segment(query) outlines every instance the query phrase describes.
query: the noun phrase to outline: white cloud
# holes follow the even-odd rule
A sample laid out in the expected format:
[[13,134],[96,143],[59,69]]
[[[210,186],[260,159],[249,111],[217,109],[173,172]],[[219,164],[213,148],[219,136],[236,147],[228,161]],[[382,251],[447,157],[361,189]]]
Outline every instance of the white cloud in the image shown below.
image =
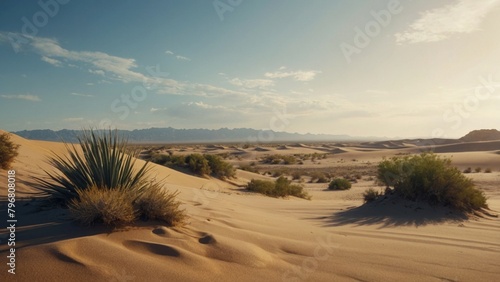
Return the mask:
[[178,55],[177,54],[176,59],[180,60],[191,61],[191,59],[190,58]]
[[18,99],[30,101],[34,102],[38,102],[42,100],[38,97],[39,96],[28,94],[20,94],[16,95],[0,95],[0,97],[7,99]]
[[275,72],[269,72],[265,73],[265,76],[269,78],[284,78],[293,77],[295,80],[300,81],[310,81],[314,79],[317,74],[321,73],[321,71],[291,71],[287,72],[281,71],[277,71]]
[[480,29],[480,25],[485,17],[494,7],[500,3],[500,0],[457,0],[454,4],[424,12],[419,19],[412,23],[406,31],[395,34],[396,42],[400,44],[405,43],[433,42],[447,39],[454,35],[471,33]]
[[134,59],[114,56],[101,52],[79,51],[72,51],[62,48],[57,41],[53,39],[29,36],[23,36],[31,41],[30,42],[35,52],[39,53],[44,58],[53,59],[55,58],[64,59],[68,61],[84,63],[91,65],[96,71],[106,72],[114,79],[120,80],[124,82],[141,81],[147,80],[147,77],[142,74],[131,70],[137,67]]
[[105,76],[105,72],[102,70],[95,70],[89,69],[89,72],[93,74],[102,75],[100,76]]
[[73,96],[88,97],[94,97],[94,95],[86,94],[79,93],[73,92],[69,94]]
[[175,55],[175,53],[169,50],[167,50],[166,49],[165,54],[173,56],[174,55],[176,56],[174,57],[178,60],[191,61],[191,59],[187,57],[179,55]]
[[263,88],[275,85],[273,81],[268,79],[244,79],[234,78],[228,81],[233,85],[248,88]]
[[42,56],[41,60],[50,64],[57,67],[61,67],[62,66],[62,62],[58,60],[44,56]]

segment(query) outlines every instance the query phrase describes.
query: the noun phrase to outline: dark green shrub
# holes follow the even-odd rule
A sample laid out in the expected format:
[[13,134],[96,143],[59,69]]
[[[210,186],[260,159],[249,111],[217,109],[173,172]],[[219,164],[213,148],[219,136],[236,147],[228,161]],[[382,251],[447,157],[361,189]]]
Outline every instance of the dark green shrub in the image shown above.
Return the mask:
[[151,156],[150,161],[157,164],[164,165],[169,161],[170,161],[170,156],[162,154],[161,154],[156,153]]
[[451,166],[451,160],[447,158],[443,158],[431,153],[424,153],[416,156],[395,157],[379,162],[377,179],[388,187],[394,187],[394,192],[404,198],[410,200],[426,201],[432,204],[439,204],[447,206],[463,211],[469,211],[487,207],[486,203],[486,199],[483,192],[475,188],[471,179],[466,177],[455,167]]
[[260,193],[266,195],[272,195],[275,185],[272,181],[268,181],[262,180],[252,179],[248,184],[246,188],[248,190],[254,192]]
[[4,134],[0,134],[0,168],[3,169],[9,169],[11,164],[15,158],[16,157],[18,156],[18,149],[20,145],[14,144],[10,139],[10,134],[8,133],[2,133]]
[[331,181],[328,187],[329,190],[346,190],[350,189],[352,185],[351,184],[349,181],[349,180],[342,178],[335,178],[335,179]]
[[191,154],[186,157],[186,162],[191,171],[197,174],[202,175],[210,175],[211,172],[210,167],[208,161],[203,155],[199,154]]
[[205,158],[208,162],[211,172],[215,177],[223,179],[227,178],[234,177],[236,173],[236,171],[233,166],[229,163],[225,162],[222,158],[216,155],[204,155]]
[[275,182],[269,181],[252,179],[248,184],[246,189],[250,191],[260,193],[268,196],[275,197],[282,197],[293,196],[308,199],[312,198],[304,191],[302,186],[293,184],[289,180],[284,177],[279,177]]

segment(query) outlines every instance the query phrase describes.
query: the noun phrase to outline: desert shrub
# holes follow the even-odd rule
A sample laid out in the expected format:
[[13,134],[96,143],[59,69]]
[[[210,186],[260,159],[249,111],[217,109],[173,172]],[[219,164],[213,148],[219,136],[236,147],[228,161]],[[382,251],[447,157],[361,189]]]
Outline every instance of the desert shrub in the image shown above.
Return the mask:
[[491,173],[492,171],[492,169],[490,168],[486,168],[484,172],[487,173]]
[[183,223],[186,217],[185,212],[179,208],[181,203],[175,200],[179,192],[169,192],[158,185],[153,185],[146,190],[141,195],[134,203],[134,205],[138,211],[138,215],[147,220],[158,220],[167,223],[168,225],[175,226]]
[[395,157],[384,160],[378,164],[378,180],[387,187],[394,187],[394,192],[403,198],[410,200],[426,201],[432,204],[440,204],[464,211],[476,210],[487,206],[485,197],[483,192],[477,189],[470,178],[465,177],[457,168],[451,165],[451,159],[443,158],[431,153],[423,153],[415,156]]
[[116,189],[112,190],[106,189],[100,189],[95,186],[93,186],[87,189],[77,189],[78,197],[70,199],[68,206],[70,211],[71,217],[75,220],[85,225],[92,225],[96,223],[103,223],[106,225],[121,225],[133,222],[136,218],[136,211],[133,205],[133,200],[134,194],[129,190]]
[[310,199],[310,196],[304,191],[301,185],[290,184],[292,182],[284,177],[279,177],[275,182],[269,181],[252,179],[247,185],[246,189],[250,191],[260,193],[268,196],[275,197],[285,197],[289,196],[289,195],[306,199]]
[[[135,160],[131,155],[125,154],[126,141],[118,136],[116,131],[106,131],[96,132],[92,130],[84,130],[79,138],[80,148],[66,144],[68,151],[68,156],[64,157],[56,155],[49,159],[49,163],[53,165],[57,172],[46,172],[48,179],[40,178],[35,178],[39,184],[35,186],[39,192],[50,200],[68,207],[73,219],[87,225],[98,223],[103,223],[107,225],[119,225],[133,222],[139,217],[149,217],[153,214],[155,219],[162,220],[169,224],[177,224],[185,212],[178,210],[179,204],[174,199],[177,194],[159,190],[159,184],[148,180],[146,174],[150,169],[147,163],[137,168],[135,166]],[[148,209],[144,208],[146,202],[150,202]],[[170,214],[164,212],[170,210]]]
[[202,175],[210,175],[211,172],[210,167],[208,161],[203,155],[199,154],[191,154],[186,157],[186,162],[191,171],[192,171],[197,174]]
[[47,161],[55,168],[56,172],[45,171],[49,179],[34,177],[38,184],[35,188],[37,188],[40,194],[46,196],[52,200],[58,201],[65,205],[73,198],[78,198],[77,190],[84,190],[94,186],[100,189],[108,189],[135,190],[138,194],[143,189],[149,185],[146,175],[150,168],[148,167],[146,163],[137,169],[135,167],[136,159],[130,155],[123,153],[126,148],[126,141],[118,136],[117,131],[105,131],[97,132],[93,130],[83,130],[81,134],[78,138],[80,146],[79,148],[73,144],[65,144],[68,152],[67,156],[60,156],[55,154]]
[[170,161],[170,156],[164,154],[160,154],[156,153],[151,156],[150,161],[157,164],[163,165]]
[[11,164],[15,158],[16,157],[18,156],[18,149],[20,145],[14,144],[10,139],[10,134],[8,133],[2,133],[4,134],[0,134],[0,168],[3,169],[9,169]]
[[223,179],[227,178],[234,177],[236,173],[236,171],[233,166],[229,163],[224,161],[220,156],[214,155],[210,155],[206,154],[204,156],[207,161],[210,168],[211,172],[215,177]]
[[291,164],[295,164],[296,162],[296,158],[293,156],[289,155],[285,155],[281,157],[285,165]]
[[241,165],[239,169],[255,173],[259,173],[258,169],[256,167],[248,165]]
[[473,170],[477,173],[481,172],[482,168],[481,167],[477,167]]
[[328,187],[329,190],[346,190],[350,189],[352,185],[351,184],[349,180],[342,178],[335,178],[335,179],[331,181]]
[[300,171],[295,171],[290,175],[292,175],[292,179],[294,180],[298,180],[301,179],[301,175]]
[[175,166],[182,167],[186,166],[186,156],[182,155],[176,155],[172,154],[169,159],[169,161],[170,162],[166,163],[172,166]]
[[272,181],[268,181],[262,180],[252,179],[248,184],[246,188],[248,190],[254,192],[260,193],[266,195],[272,195],[275,185]]
[[472,168],[470,167],[467,168],[463,170],[465,171],[462,172],[467,173],[471,173],[472,172]]
[[363,194],[363,198],[365,203],[371,202],[375,200],[383,194],[379,191],[374,190],[376,189],[370,188],[366,190],[365,191]]

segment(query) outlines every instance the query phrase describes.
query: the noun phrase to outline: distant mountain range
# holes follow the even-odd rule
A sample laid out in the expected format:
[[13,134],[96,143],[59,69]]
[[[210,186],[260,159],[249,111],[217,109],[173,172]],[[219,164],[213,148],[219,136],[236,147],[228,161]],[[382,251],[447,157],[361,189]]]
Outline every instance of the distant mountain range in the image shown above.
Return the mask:
[[[305,134],[282,132],[277,132],[269,130],[260,130],[245,128],[239,128],[233,129],[223,128],[214,130],[204,129],[177,129],[169,127],[167,128],[155,128],[132,130],[118,130],[119,134],[127,138],[130,143],[191,143],[214,142],[240,142],[257,143],[280,142],[284,141],[293,142],[335,141],[376,141],[385,139],[378,137],[354,137],[346,135],[310,134]],[[43,130],[26,130],[14,132],[13,133],[27,139],[51,141],[77,142],[77,136],[81,130],[69,130],[65,129],[57,131],[47,129]]]

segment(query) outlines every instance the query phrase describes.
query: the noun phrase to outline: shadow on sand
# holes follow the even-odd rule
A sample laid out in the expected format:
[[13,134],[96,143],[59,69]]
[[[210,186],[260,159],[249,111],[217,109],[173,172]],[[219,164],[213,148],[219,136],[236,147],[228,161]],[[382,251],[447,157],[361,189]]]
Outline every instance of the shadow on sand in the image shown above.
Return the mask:
[[[69,239],[88,236],[103,233],[108,233],[113,230],[107,227],[95,226],[91,228],[80,226],[74,222],[69,217],[69,210],[61,207],[55,208],[48,208],[41,205],[42,199],[38,198],[34,199],[28,198],[17,198],[14,204],[15,218],[8,218],[8,199],[3,196],[0,199],[0,213],[2,222],[6,223],[7,228],[11,224],[15,224],[15,245],[16,249],[21,249],[30,246],[34,246]],[[4,251],[10,248],[7,243],[10,235],[7,229],[3,227],[0,236],[0,251]],[[14,219],[18,221],[14,223],[7,222],[7,219]]]
[[337,212],[331,216],[327,217],[315,218],[324,221],[324,226],[334,226],[353,225],[357,226],[376,225],[380,225],[379,229],[387,227],[402,226],[413,226],[417,227],[421,226],[439,224],[450,222],[461,223],[469,218],[466,214],[444,207],[432,206],[426,203],[407,201],[394,197],[390,197],[345,210]]

